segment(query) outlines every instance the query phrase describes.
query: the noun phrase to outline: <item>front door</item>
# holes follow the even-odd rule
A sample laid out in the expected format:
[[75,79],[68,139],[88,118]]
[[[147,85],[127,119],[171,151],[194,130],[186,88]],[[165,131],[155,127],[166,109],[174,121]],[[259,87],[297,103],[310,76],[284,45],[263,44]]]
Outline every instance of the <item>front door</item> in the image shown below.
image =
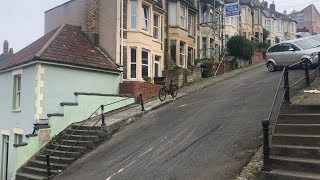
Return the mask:
[[3,135],[2,150],[2,156],[1,160],[2,158],[1,165],[1,173],[2,175],[1,180],[7,180],[8,178],[7,179],[8,173],[8,161],[9,145],[9,136],[5,135]]

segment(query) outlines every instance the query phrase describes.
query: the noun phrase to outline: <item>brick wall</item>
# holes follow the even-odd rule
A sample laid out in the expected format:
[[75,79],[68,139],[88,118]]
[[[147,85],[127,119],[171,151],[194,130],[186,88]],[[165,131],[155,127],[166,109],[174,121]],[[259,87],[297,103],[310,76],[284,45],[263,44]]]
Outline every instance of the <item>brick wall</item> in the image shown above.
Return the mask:
[[163,86],[145,82],[129,81],[125,81],[122,83],[120,83],[120,94],[128,94],[133,95],[137,103],[138,100],[139,102],[139,94],[143,94],[144,100],[149,99],[153,97],[157,97],[159,93],[160,88],[164,87]]
[[257,64],[265,61],[262,53],[261,52],[257,52],[256,54],[255,52],[252,58],[252,64]]

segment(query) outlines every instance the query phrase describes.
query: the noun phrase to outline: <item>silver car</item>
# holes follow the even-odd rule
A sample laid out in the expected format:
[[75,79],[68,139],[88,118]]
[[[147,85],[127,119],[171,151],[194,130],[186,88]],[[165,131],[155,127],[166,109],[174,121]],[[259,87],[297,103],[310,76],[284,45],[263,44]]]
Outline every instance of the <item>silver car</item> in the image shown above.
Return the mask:
[[307,37],[308,38],[303,38],[282,42],[273,46],[268,49],[266,54],[267,64],[266,64],[269,71],[271,72],[275,71],[280,67],[287,65],[291,65],[298,62],[303,60],[307,60],[307,61],[310,66],[315,66],[313,65],[318,64],[318,52],[320,52],[320,41]]

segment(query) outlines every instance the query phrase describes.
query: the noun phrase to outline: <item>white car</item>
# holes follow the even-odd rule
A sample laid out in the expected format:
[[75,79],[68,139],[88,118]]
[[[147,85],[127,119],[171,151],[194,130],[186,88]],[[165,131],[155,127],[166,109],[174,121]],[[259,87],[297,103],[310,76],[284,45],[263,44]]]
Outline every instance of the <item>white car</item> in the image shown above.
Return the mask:
[[[313,66],[317,64],[318,64],[319,60],[318,59],[318,52],[320,52],[320,41],[318,41],[309,37],[305,37],[307,38],[303,38],[282,42],[271,47],[267,50],[266,57],[267,61],[266,63],[267,67],[270,72],[277,71],[278,67],[282,67],[287,65],[289,66],[293,64],[303,60],[307,60],[309,66]],[[303,65],[302,63],[299,65]]]

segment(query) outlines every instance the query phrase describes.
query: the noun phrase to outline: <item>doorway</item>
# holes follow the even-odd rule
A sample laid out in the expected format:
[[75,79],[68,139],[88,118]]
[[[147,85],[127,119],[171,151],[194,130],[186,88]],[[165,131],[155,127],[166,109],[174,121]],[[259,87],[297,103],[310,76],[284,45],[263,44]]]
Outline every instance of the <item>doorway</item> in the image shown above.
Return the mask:
[[8,163],[9,147],[9,136],[5,135],[3,135],[2,148],[2,156],[1,160],[2,158],[1,165],[1,173],[2,175],[1,180],[6,180],[8,175]]

